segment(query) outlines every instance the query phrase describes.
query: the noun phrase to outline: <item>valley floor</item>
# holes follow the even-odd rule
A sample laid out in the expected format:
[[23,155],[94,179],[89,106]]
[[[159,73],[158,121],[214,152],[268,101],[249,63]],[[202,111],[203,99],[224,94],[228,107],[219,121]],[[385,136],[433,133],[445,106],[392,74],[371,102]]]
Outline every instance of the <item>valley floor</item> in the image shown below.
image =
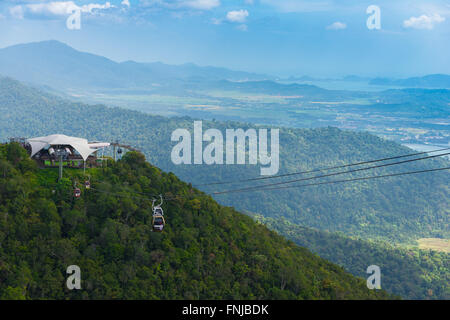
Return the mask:
[[420,249],[429,249],[442,252],[450,253],[450,240],[446,239],[432,238],[422,238],[417,241]]

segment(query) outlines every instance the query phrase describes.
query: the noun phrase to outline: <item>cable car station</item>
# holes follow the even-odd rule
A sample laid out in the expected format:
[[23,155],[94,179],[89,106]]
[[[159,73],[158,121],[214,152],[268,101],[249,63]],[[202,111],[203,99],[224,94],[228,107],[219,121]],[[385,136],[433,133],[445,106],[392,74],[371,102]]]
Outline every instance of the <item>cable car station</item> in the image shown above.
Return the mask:
[[110,146],[110,143],[104,142],[87,142],[89,140],[58,134],[48,136],[26,139],[27,144],[31,150],[29,150],[31,158],[35,160],[41,168],[48,167],[57,167],[62,164],[65,167],[81,168],[88,167],[96,167],[103,160],[97,157],[97,152],[106,147]]
[[[35,160],[39,168],[59,168],[59,177],[61,180],[63,168],[77,168],[81,169],[101,167],[107,158],[104,156],[106,147],[113,147],[113,153],[112,157],[115,161],[117,156],[122,157],[123,149],[140,152],[139,150],[128,145],[124,145],[117,142],[97,142],[99,141],[90,142],[86,139],[59,134],[33,138],[10,138],[10,142],[18,142],[27,150],[33,160]],[[98,154],[101,150],[101,155]],[[87,189],[90,186],[86,185]]]

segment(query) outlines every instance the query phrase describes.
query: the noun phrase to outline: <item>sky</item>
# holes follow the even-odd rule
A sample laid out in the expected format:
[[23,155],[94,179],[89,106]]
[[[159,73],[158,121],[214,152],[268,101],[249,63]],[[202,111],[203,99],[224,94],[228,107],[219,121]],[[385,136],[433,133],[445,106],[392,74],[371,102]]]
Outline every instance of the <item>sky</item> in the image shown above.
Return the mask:
[[[75,0],[71,1],[43,0],[0,0],[0,47],[6,47],[14,44],[50,40],[58,40],[82,51],[98,54],[119,62],[130,60],[141,62],[159,61],[170,64],[192,63],[281,76],[295,76],[336,77],[350,75],[392,77],[406,77],[437,73],[450,74],[450,0],[370,0],[122,0]],[[78,12],[80,17],[80,27],[66,24]],[[379,11],[379,24],[373,15]]]

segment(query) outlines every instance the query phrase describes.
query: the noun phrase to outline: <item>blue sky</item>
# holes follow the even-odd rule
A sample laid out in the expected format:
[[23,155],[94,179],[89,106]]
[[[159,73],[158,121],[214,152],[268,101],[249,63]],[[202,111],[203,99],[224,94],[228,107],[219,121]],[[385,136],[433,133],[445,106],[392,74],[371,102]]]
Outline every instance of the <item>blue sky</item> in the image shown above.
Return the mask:
[[[133,60],[143,62],[161,61],[172,64],[191,62],[201,65],[223,66],[233,69],[286,76],[293,75],[305,75],[330,77],[354,74],[365,76],[388,76],[401,77],[437,73],[450,73],[450,1],[434,0],[423,1],[411,0],[368,1],[364,0],[133,0],[75,0],[71,1],[45,0],[1,0],[0,5],[0,47],[21,43],[55,39],[66,43],[77,49],[102,55],[117,61]],[[365,12],[369,5],[377,5],[381,11],[381,29],[369,30],[365,24],[369,15]],[[68,7],[81,9],[81,30],[69,30],[66,25]]]

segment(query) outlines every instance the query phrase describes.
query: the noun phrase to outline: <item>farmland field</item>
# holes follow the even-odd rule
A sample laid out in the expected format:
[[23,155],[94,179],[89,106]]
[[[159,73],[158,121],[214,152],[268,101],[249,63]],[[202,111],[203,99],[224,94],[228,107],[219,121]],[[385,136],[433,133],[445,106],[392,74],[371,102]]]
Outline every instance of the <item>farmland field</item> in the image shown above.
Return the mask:
[[450,240],[446,239],[432,238],[422,238],[417,241],[420,249],[427,249],[444,252],[449,253],[450,253]]

